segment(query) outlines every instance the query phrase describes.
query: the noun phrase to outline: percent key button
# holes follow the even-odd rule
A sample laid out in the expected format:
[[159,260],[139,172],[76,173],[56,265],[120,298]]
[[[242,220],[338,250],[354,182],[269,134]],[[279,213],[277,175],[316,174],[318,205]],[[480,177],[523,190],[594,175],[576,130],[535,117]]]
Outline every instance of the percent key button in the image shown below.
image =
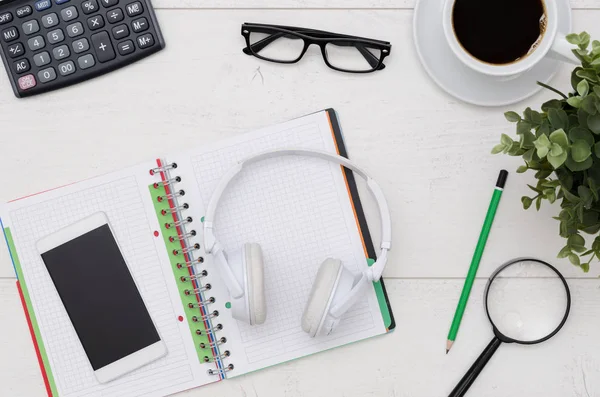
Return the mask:
[[116,55],[107,31],[102,31],[91,36],[92,44],[96,54],[98,61],[102,63],[115,59]]

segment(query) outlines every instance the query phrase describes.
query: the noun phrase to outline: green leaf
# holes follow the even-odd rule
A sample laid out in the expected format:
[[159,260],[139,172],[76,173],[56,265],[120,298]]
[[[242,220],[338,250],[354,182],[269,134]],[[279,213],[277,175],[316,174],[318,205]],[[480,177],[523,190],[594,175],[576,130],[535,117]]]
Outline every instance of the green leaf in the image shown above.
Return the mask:
[[588,273],[590,269],[590,263],[582,263],[580,266],[584,273]]
[[535,149],[532,148],[524,153],[522,157],[527,164],[531,163],[533,159],[533,154],[534,156]]
[[571,83],[573,90],[576,90],[578,83],[582,80],[584,80],[581,77],[577,76],[577,72],[580,70],[584,70],[583,69],[582,67],[575,67],[571,73]]
[[518,113],[517,113],[513,111],[508,111],[504,113],[504,115],[507,121],[512,122],[516,122],[521,120],[521,118]]
[[[593,197],[589,188],[581,184],[578,188],[578,194],[583,204],[586,209],[590,209],[592,204],[593,198]],[[583,224],[585,221],[585,216],[582,222]]]
[[577,86],[577,93],[580,95],[578,96],[584,97],[588,94],[590,87],[588,81],[584,79],[585,80],[580,81],[578,85]]
[[[578,96],[575,96],[568,98],[567,101],[568,104],[575,108],[579,108],[580,107],[582,102],[582,98]],[[581,81],[585,81],[587,80],[583,80]]]
[[596,134],[600,134],[600,114],[593,114],[588,117],[587,120],[588,127],[592,132]]
[[544,197],[540,196],[535,200],[536,208],[536,210],[539,211],[541,207],[542,198]]
[[583,140],[591,146],[594,145],[595,141],[594,137],[591,132],[587,129],[582,127],[573,127],[569,132],[569,139],[573,142],[577,140]]
[[491,152],[492,154],[496,154],[500,153],[505,149],[505,145],[501,144],[497,144],[499,145],[494,146]]
[[596,156],[596,157],[600,158],[600,142],[599,142],[594,145],[594,152]]
[[[597,98],[596,96],[588,95],[582,101],[580,108],[590,115],[596,114],[597,110],[596,106]],[[580,123],[581,125],[581,120]]]
[[564,130],[568,129],[568,115],[564,110],[560,109],[548,109],[548,117],[550,124],[555,130],[560,129]]
[[589,144],[585,140],[577,139],[571,147],[571,154],[575,162],[580,163],[588,159],[591,155],[591,149]]
[[563,165],[566,161],[568,157],[567,151],[562,151],[561,153],[557,155],[553,155],[552,153],[548,153],[547,155],[547,159],[554,169],[556,169]]
[[[545,112],[546,112],[550,109],[554,108],[555,109],[561,109],[562,107],[562,103],[561,101],[556,99],[552,99],[542,104],[541,109]],[[577,87],[575,86],[572,88],[574,89]],[[575,77],[579,78],[578,76]]]
[[533,202],[533,199],[529,197],[525,196],[524,195],[521,199],[522,204],[524,209],[526,210],[530,208]]
[[581,162],[577,162],[571,157],[573,156],[568,156],[565,162],[565,164],[569,170],[573,172],[582,171],[589,169],[593,165],[593,161],[591,157],[588,157],[585,161]]
[[551,156],[558,156],[565,152],[561,146],[556,143],[552,143],[550,150],[550,152],[549,152]]
[[520,166],[519,166],[516,171],[518,173],[524,173],[528,170],[528,166],[524,165]]
[[523,134],[527,132],[531,132],[532,126],[530,123],[522,120],[517,122],[517,130],[516,128],[517,134]]
[[566,247],[563,247],[557,256],[559,258],[564,258],[568,257],[569,254],[571,254],[571,250],[569,246],[564,246]]
[[551,146],[551,143],[549,139],[546,135],[541,135],[539,138],[534,141],[534,144],[537,150],[537,154],[540,158],[544,158],[547,154]]
[[525,149],[529,149],[534,148],[534,142],[536,138],[534,134],[530,131],[527,131],[520,135],[520,148]]
[[573,33],[566,35],[566,40],[571,44],[575,45],[579,45],[581,42],[581,40],[578,34],[574,33]]
[[562,129],[557,129],[549,135],[549,141],[557,144],[566,150],[568,148],[569,144],[568,138],[564,130]]
[[[578,122],[579,122],[579,126],[585,128],[589,128],[588,125],[587,120],[589,115],[585,110],[580,108],[577,112]],[[594,88],[596,87],[595,85]]]
[[596,58],[595,60],[594,58],[590,64],[591,66],[595,66],[600,65],[600,58]]
[[584,49],[588,47],[590,40],[591,37],[590,37],[589,33],[588,33],[584,31],[579,34],[580,42],[579,44],[580,48]]
[[568,190],[564,189],[562,189],[562,191],[566,199],[570,202],[575,204],[580,202],[580,201],[579,197],[578,197],[573,194]]
[[505,134],[502,134],[501,137],[501,142],[505,147],[508,146],[512,145],[513,142],[512,138]]
[[587,68],[577,71],[576,74],[577,76],[587,80],[591,82],[598,82],[598,77],[594,69],[591,69]]
[[563,169],[556,170],[555,172],[559,180],[562,187],[563,187],[562,191],[569,191],[572,189],[573,185],[573,177],[571,173],[567,170],[563,168]]
[[[553,170],[540,170],[536,172],[535,177],[536,179],[541,180],[545,179],[546,178],[552,174]],[[539,186],[539,183],[538,184]]]
[[596,96],[600,97],[600,86],[596,85],[595,84],[592,88],[593,91]]
[[576,266],[580,266],[580,261],[579,257],[575,254],[569,254],[568,257],[569,261],[574,265]]

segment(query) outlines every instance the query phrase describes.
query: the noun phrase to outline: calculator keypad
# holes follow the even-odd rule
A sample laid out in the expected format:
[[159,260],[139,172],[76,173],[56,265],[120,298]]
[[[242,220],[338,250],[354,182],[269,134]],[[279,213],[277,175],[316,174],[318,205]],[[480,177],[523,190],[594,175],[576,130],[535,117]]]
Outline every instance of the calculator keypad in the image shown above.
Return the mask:
[[15,94],[20,97],[36,94],[79,82],[113,70],[136,61],[164,48],[164,43],[149,0],[16,0],[4,6],[0,4],[0,46],[7,71],[13,82]]

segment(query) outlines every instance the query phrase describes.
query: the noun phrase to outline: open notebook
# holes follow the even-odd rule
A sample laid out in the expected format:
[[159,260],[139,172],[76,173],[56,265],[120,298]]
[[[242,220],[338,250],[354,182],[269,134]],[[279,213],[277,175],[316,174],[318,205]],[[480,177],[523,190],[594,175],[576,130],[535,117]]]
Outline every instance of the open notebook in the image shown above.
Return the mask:
[[[174,255],[173,251],[203,242],[201,222],[212,191],[222,174],[238,161],[256,152],[283,147],[299,147],[323,150],[347,155],[335,112],[330,109],[218,143],[166,156],[161,159],[14,201],[0,207],[0,219],[17,275],[17,281],[49,396],[163,396],[224,379],[388,332],[395,326],[383,282],[373,284],[360,304],[349,311],[332,335],[312,339],[300,329],[300,317],[319,265],[327,257],[339,257],[346,266],[368,266],[375,254],[352,173],[336,165],[314,159],[295,157],[275,158],[255,164],[243,171],[224,197],[216,218],[218,236],[227,251],[239,247],[245,242],[258,242],[264,251],[266,293],[268,312],[266,324],[252,327],[232,319],[226,290],[209,256],[204,256],[203,248],[188,255]],[[98,384],[79,340],[36,248],[39,239],[98,211],[106,213],[143,298],[168,350],[165,357],[109,383]],[[186,295],[184,291],[210,283],[211,289],[197,294]],[[166,228],[166,222],[191,221],[176,228]],[[158,199],[183,190],[186,195],[170,199]],[[199,232],[180,241],[175,236],[188,234],[192,229]],[[190,282],[190,275],[200,275],[205,270],[209,275]],[[177,264],[204,260],[190,268]],[[176,177],[182,178],[178,184],[162,183]],[[174,163],[178,166],[169,170],[157,169]],[[216,345],[224,336],[227,343]]]

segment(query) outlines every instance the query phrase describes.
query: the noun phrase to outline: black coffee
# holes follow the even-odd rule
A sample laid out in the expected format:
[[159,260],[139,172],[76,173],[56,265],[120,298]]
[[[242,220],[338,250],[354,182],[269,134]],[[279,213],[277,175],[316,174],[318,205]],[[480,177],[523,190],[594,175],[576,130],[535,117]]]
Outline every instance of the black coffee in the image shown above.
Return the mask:
[[464,49],[474,57],[485,62],[495,64],[507,64],[525,57],[543,34],[545,29],[545,12],[543,0],[456,0],[453,10],[452,21],[455,34]]

